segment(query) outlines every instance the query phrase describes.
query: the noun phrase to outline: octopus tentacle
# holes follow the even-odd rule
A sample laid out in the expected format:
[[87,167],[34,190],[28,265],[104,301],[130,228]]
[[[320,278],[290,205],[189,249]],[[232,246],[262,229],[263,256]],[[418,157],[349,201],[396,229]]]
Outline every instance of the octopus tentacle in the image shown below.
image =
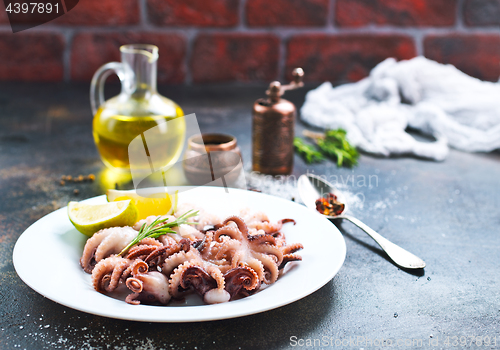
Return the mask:
[[154,238],[150,237],[145,237],[147,238],[144,238],[137,244],[142,245],[149,245],[162,246],[163,244],[158,240]]
[[140,279],[133,277],[131,277],[126,280],[126,285],[131,291],[135,293],[139,293],[142,292],[143,288],[143,283]]
[[188,252],[189,251],[191,247],[191,243],[189,239],[183,239],[177,244],[180,246],[181,250]]
[[199,217],[198,218],[196,228],[201,231],[206,229],[204,227],[211,226],[215,227],[215,229],[219,228],[221,223],[221,218],[216,215],[202,211]]
[[208,231],[205,233],[205,237],[204,240],[198,248],[197,247],[198,250],[202,255],[204,257],[210,254],[210,248],[213,240],[214,232],[216,231]]
[[88,239],[86,243],[80,260],[80,264],[86,273],[91,273],[94,267],[97,262],[95,259],[95,254],[97,247],[101,244],[104,239],[110,235],[112,231],[103,229],[97,232],[92,237]]
[[201,267],[201,263],[197,261],[187,261],[177,267],[173,272],[169,280],[169,292],[174,298],[178,298],[190,291],[183,288],[181,284],[183,277],[184,272],[188,269],[195,266]]
[[124,272],[131,263],[131,261],[117,256],[112,256],[107,258],[100,261],[95,267],[92,272],[92,283],[95,290],[102,293],[106,291],[110,292],[117,288],[118,285],[123,272]]
[[230,262],[224,259],[220,260],[210,260],[209,262],[218,268],[223,274],[230,270],[232,268],[233,268]]
[[188,261],[201,261],[201,258],[195,249],[191,249],[187,252],[183,251],[173,254],[167,258],[161,267],[161,271],[165,276],[169,277],[176,268],[184,263]]
[[273,256],[277,265],[280,265],[283,259],[283,254],[281,250],[278,247],[266,244],[261,244],[263,245],[252,246],[252,250],[255,252]]
[[136,260],[132,269],[132,273],[133,277],[128,278],[126,281],[126,286],[135,294],[129,301],[134,304],[142,301],[149,304],[156,303],[163,304],[167,304],[170,299],[168,279],[161,273],[154,271],[148,272],[148,266],[144,261]]
[[270,284],[275,283],[279,275],[279,271],[278,266],[274,259],[270,256],[265,254],[255,252],[254,254],[253,252],[254,257],[261,261],[264,267],[264,275],[263,282],[267,284]]
[[181,225],[174,227],[173,226],[173,230],[177,232],[182,238],[187,238],[191,240],[193,240],[200,239],[204,237],[204,234],[192,226],[187,224],[181,224]]
[[302,249],[303,249],[303,245],[299,243],[293,243],[282,248],[282,252],[284,255],[294,253],[299,250]]
[[286,245],[286,239],[284,234],[280,231],[273,233],[273,237],[275,237],[276,241],[276,246],[280,248],[285,247]]
[[153,271],[146,273],[141,273],[131,278],[127,279],[126,285],[135,294],[128,300],[135,304],[142,302],[149,304],[161,304],[163,305],[167,304],[171,297],[168,291],[169,286],[168,283],[168,279],[159,272]]
[[162,273],[168,277],[169,277],[174,270],[175,268],[189,260],[190,260],[187,256],[187,255],[184,251],[180,251],[182,252],[175,253],[170,256],[163,264],[161,268]]
[[245,262],[247,257],[247,252],[244,250],[236,250],[234,254],[230,260],[232,269],[233,268],[235,268],[239,266]]
[[95,260],[98,262],[103,259],[113,254],[117,254],[122,251],[122,249],[126,247],[130,241],[136,237],[137,232],[130,227],[126,226],[127,227],[114,227],[106,229],[111,231],[109,235],[97,246],[95,253]]
[[268,220],[264,220],[255,222],[255,221],[251,223],[252,228],[254,228],[258,230],[263,230],[268,234],[272,234],[277,232],[281,230],[283,224],[291,222],[295,224],[296,224],[295,220],[291,219],[282,219],[275,223],[272,223]]
[[167,234],[161,236],[157,239],[165,246],[169,246],[173,245],[177,243],[178,242]]
[[257,223],[254,225],[256,229],[261,230],[263,230],[265,233],[270,234],[277,232],[282,229],[282,224],[278,223],[264,222],[260,222],[262,223]]
[[126,256],[127,259],[134,259],[147,257],[150,253],[158,248],[158,246],[154,245],[138,245],[129,249],[129,250]]
[[216,256],[215,254],[215,259],[219,260],[225,257],[228,257],[234,255],[240,248],[241,250],[241,244],[242,243],[237,240],[233,239],[230,239],[223,243],[222,247],[218,250]]
[[223,274],[219,268],[215,266],[209,264],[205,264],[205,269],[210,276],[216,281],[218,287],[207,291],[204,296],[204,301],[210,304],[221,303],[229,301],[231,296],[225,289],[225,280]]
[[246,262],[247,265],[254,270],[257,274],[260,282],[264,280],[264,266],[260,260],[253,258],[249,258]]
[[206,292],[217,287],[217,283],[215,279],[211,276],[200,266],[192,266],[183,270],[181,277],[180,286],[184,289],[188,289],[193,288],[199,295],[204,296]]
[[277,242],[281,241],[285,241],[285,234],[284,236],[283,232],[279,231],[277,232],[272,233],[273,237],[275,237],[275,238]]
[[127,295],[127,297],[125,299],[126,302],[133,305],[139,305],[140,303],[140,301],[136,299],[140,296],[139,295],[138,293],[134,293]]
[[219,224],[211,224],[203,226],[204,227],[200,229],[200,232],[205,234],[210,231],[215,231],[223,226],[220,222]]
[[133,265],[132,268],[132,275],[135,277],[139,275],[147,273],[148,269],[148,265],[145,262],[140,260],[136,260]]
[[254,270],[246,266],[238,267],[230,270],[224,274],[225,283],[225,289],[230,295],[232,299],[244,289],[248,290],[252,290],[256,288],[259,284],[259,279],[257,274]]
[[292,222],[295,226],[296,225],[296,221],[294,219],[288,218],[284,218],[286,219],[282,219],[278,221],[282,226],[283,224]]
[[223,221],[223,225],[227,225],[230,221],[234,222],[237,226],[239,231],[244,235],[246,236],[248,233],[248,228],[243,219],[237,216],[230,216]]
[[158,247],[147,256],[144,260],[150,267],[159,266],[171,255],[179,252],[182,250],[186,252],[190,251],[190,241],[186,239],[182,239],[179,243],[172,246],[166,246]]
[[258,234],[256,235],[248,235],[247,239],[250,243],[254,244],[258,244],[269,243],[273,245],[277,244],[276,243],[276,241],[275,237],[270,234]]
[[177,245],[169,247],[166,246],[160,247],[151,252],[144,260],[148,265],[152,268],[156,266],[160,266],[165,260],[167,257],[173,254],[178,253],[182,249]]
[[[134,274],[135,270],[135,274],[140,273],[148,271],[144,269],[143,261],[139,259],[136,259],[124,270],[120,278],[120,282],[121,282],[125,283],[127,279],[128,278]],[[141,265],[140,271],[137,267],[137,265]]]
[[225,284],[225,280],[224,279],[223,274],[218,267],[209,264],[205,264],[205,269],[210,276],[216,281],[218,290],[219,289],[224,289]]
[[284,268],[286,264],[287,263],[291,261],[301,261],[302,259],[303,258],[299,255],[295,254],[287,254],[283,256],[283,259],[281,263],[278,268],[280,270]]
[[95,259],[95,252],[97,248],[95,247],[91,249],[85,249],[83,254],[80,260],[80,264],[86,273],[92,273],[92,272],[94,268],[97,263]]
[[226,225],[217,230],[214,234],[214,235],[213,239],[218,242],[222,242],[222,236],[229,236],[229,238],[234,239],[240,241],[242,241],[243,237],[242,238],[242,233],[237,227],[230,225]]
[[248,222],[252,223],[257,221],[258,222],[269,222],[269,218],[268,217],[265,213],[261,211],[252,213],[251,214],[250,210],[247,208],[240,211],[240,215]]
[[196,240],[191,242],[191,246],[192,244],[193,248],[196,248],[200,253],[204,248],[204,247],[206,239],[206,235],[203,235],[203,238],[199,239]]

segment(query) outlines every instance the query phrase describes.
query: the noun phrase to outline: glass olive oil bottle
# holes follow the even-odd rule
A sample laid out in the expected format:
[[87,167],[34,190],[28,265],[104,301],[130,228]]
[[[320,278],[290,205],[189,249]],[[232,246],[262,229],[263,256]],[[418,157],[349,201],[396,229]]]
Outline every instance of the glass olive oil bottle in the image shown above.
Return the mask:
[[[186,128],[182,110],[175,102],[160,95],[156,90],[156,68],[158,56],[158,47],[151,45],[125,45],[120,48],[122,55],[122,62],[112,62],[103,66],[95,73],[91,86],[91,103],[94,114],[93,125],[93,133],[96,146],[105,165],[113,169],[123,171],[137,170],[146,172],[166,166],[175,162],[180,156],[184,143]],[[103,93],[104,80],[113,72],[117,73],[122,85],[122,90],[120,94],[104,102]],[[129,152],[142,152],[145,157],[133,157],[133,164],[129,160]],[[131,142],[138,137],[142,138],[143,143]],[[139,145],[145,149],[133,149]],[[147,131],[154,128],[154,132]]]

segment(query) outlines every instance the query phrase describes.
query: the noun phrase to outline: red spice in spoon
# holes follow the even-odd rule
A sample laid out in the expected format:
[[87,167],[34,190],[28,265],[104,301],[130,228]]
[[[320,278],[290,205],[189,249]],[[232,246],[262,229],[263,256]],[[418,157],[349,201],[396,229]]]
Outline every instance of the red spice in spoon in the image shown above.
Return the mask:
[[337,196],[332,193],[327,193],[324,197],[317,199],[315,203],[317,211],[325,215],[331,216],[335,216],[340,215],[344,211],[345,205],[337,200]]

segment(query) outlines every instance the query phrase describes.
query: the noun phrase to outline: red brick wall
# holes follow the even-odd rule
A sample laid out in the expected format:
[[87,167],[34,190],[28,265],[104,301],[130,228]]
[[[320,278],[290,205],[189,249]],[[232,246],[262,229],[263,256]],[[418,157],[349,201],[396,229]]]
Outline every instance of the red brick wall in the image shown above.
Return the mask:
[[[298,65],[304,68],[307,81],[321,82],[327,80],[335,82],[356,81],[367,75],[376,64],[388,57],[407,59],[421,54],[443,63],[451,63],[472,76],[496,82],[500,75],[500,0],[80,0],[79,4],[67,14],[53,21],[13,35],[0,0],[0,80],[45,81],[89,81],[97,68],[104,63],[119,59],[118,49],[121,44],[140,42],[156,44],[160,49],[158,78],[161,83],[186,84],[241,82],[258,82],[290,78],[290,70]],[[26,22],[34,22],[37,18],[28,18]]]

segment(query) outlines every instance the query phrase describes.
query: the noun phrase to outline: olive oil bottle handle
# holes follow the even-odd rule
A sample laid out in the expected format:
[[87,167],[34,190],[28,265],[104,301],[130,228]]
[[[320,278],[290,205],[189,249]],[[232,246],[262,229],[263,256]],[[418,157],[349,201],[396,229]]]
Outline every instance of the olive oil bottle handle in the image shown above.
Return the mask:
[[90,99],[92,111],[93,115],[95,115],[100,106],[104,103],[104,85],[106,80],[111,74],[115,73],[119,78],[122,85],[131,80],[127,77],[134,72],[127,72],[127,67],[125,64],[118,62],[110,62],[100,67],[96,72],[93,77],[91,82],[90,93]]

